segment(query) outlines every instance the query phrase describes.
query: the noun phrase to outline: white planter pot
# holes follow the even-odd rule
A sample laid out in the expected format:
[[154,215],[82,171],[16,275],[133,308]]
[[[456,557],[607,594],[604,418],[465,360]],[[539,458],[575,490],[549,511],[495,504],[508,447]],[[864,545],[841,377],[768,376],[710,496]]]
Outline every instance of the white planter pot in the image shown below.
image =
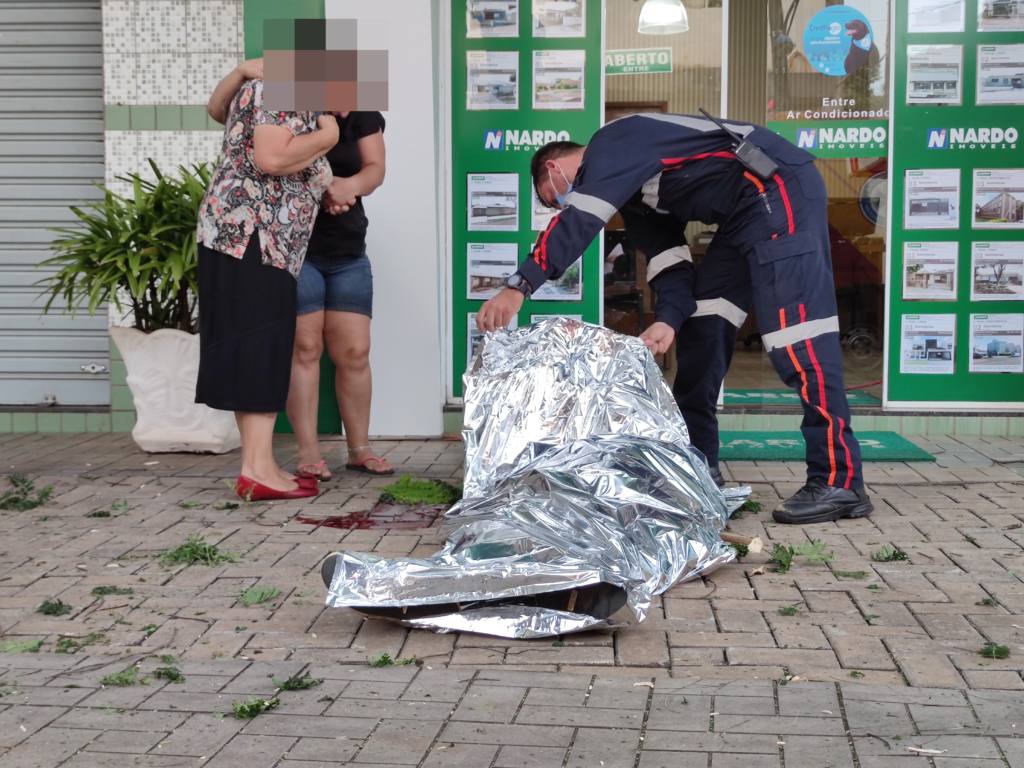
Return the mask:
[[211,409],[194,401],[199,360],[199,336],[177,330],[163,329],[147,334],[133,328],[111,326],[110,333],[127,366],[127,383],[133,396],[137,419],[132,436],[141,449],[148,452],[201,452],[224,453],[239,447],[240,439],[233,413]]

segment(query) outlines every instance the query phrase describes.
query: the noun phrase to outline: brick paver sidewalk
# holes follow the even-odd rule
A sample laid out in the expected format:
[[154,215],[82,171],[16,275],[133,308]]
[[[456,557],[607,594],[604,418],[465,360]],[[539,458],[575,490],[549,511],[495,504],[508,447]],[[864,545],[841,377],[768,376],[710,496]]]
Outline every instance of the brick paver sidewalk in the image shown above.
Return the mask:
[[[834,557],[826,565],[797,560],[788,573],[775,573],[762,553],[668,592],[642,625],[551,640],[523,642],[413,631],[324,606],[318,566],[327,553],[344,547],[395,555],[433,553],[441,533],[415,514],[346,531],[323,524],[333,517],[364,516],[387,481],[342,472],[315,501],[235,506],[229,487],[238,458],[141,454],[126,436],[0,436],[0,467],[54,487],[53,500],[34,510],[0,512],[0,766],[218,766],[306,768],[347,765],[507,768],[558,766],[646,768],[803,768],[1024,767],[1024,550],[1024,439],[952,438],[917,440],[940,459],[934,464],[868,464],[865,473],[878,510],[871,519],[799,528],[774,526],[768,510],[800,484],[801,465],[736,463],[726,467],[732,478],[753,484],[764,511],[744,514],[732,527],[774,545],[821,541]],[[379,443],[402,474],[458,479],[463,445],[438,441]],[[234,559],[209,566],[161,563],[161,556],[196,534]],[[248,721],[233,717],[233,705],[255,699],[278,705]],[[282,680],[307,675],[321,684],[304,690],[278,690]],[[886,546],[906,552],[908,560],[875,560]],[[371,667],[384,654],[408,665]],[[60,600],[49,616],[37,610],[45,600]]]

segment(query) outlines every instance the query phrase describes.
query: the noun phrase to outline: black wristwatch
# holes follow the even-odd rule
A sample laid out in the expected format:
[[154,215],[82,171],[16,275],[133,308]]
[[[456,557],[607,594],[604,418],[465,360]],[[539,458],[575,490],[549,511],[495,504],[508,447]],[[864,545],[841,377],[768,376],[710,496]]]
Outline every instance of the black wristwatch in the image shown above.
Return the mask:
[[532,287],[522,274],[517,271],[508,277],[506,281],[506,287],[519,291],[526,299],[530,298],[532,291]]

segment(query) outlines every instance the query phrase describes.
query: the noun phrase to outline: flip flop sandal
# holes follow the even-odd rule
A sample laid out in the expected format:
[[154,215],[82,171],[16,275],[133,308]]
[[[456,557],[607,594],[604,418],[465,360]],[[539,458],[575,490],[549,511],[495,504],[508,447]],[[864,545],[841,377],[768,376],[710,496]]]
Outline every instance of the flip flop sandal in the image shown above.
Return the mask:
[[[349,452],[350,459],[346,466],[347,469],[373,475],[385,476],[394,474],[394,468],[382,471],[373,469],[367,466],[367,462],[374,462],[383,463],[385,460],[381,457],[371,453],[367,455],[359,462],[353,462],[351,459],[353,452]],[[365,449],[357,449],[357,452]]]
[[301,478],[314,478],[320,481],[326,481],[331,480],[333,476],[328,468],[325,459],[316,463],[299,465],[297,469],[297,476]]

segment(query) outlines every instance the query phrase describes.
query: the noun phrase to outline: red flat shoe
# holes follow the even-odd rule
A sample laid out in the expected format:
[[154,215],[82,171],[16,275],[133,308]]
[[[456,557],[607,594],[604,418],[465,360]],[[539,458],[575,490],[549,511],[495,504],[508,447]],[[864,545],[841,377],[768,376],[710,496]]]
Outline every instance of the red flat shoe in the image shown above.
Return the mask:
[[236,483],[236,492],[239,497],[246,501],[290,500],[311,497],[317,495],[319,491],[318,487],[300,484],[296,489],[289,491],[280,491],[264,485],[246,476],[240,475]]

